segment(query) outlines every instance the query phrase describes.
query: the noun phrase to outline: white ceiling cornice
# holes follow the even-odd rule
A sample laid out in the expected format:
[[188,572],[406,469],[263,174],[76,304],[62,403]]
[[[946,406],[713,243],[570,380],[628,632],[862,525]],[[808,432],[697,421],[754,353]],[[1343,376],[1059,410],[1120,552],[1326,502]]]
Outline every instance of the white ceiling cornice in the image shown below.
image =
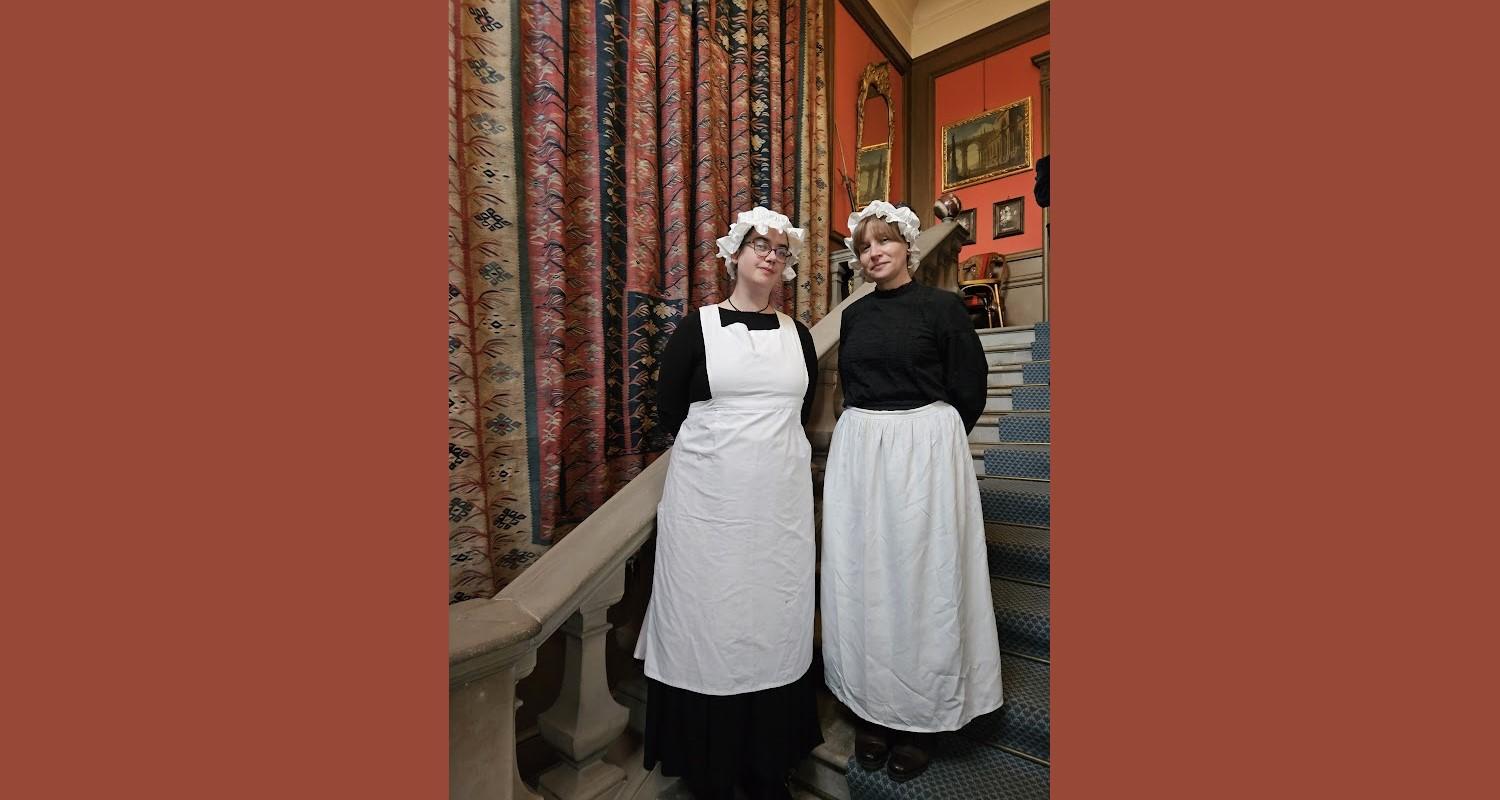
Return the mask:
[[910,56],[917,57],[1041,4],[1046,0],[866,0]]
[[908,54],[912,52],[913,40],[913,28],[914,11],[920,0],[866,0],[871,7],[891,31],[897,41]]

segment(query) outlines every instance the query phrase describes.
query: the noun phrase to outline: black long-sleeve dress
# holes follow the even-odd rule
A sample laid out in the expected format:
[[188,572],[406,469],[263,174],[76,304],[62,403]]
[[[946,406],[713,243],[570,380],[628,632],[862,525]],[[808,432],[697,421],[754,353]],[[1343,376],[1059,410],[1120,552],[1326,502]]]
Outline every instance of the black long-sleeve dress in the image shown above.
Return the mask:
[[[815,706],[818,681],[811,671],[788,685],[734,695],[709,695],[675,687],[647,678],[644,767],[650,769],[660,762],[665,775],[683,777],[700,800],[733,797],[736,782],[746,789],[748,796],[759,800],[786,799],[785,773],[823,740]],[[687,416],[691,403],[711,399],[700,316],[695,309],[679,323],[663,352],[658,382],[658,435],[676,435]],[[802,408],[802,423],[808,422],[816,386],[817,359],[809,330],[798,321],[796,327],[810,379]],[[720,309],[721,325],[741,323],[751,330],[773,330],[780,324],[775,314]],[[724,487],[728,490],[743,490],[747,487]]]
[[846,406],[879,411],[910,410],[937,401],[947,402],[957,410],[967,431],[972,432],[985,406],[988,367],[981,343],[957,295],[912,281],[892,290],[876,290],[847,308],[842,314],[839,355],[840,381]]

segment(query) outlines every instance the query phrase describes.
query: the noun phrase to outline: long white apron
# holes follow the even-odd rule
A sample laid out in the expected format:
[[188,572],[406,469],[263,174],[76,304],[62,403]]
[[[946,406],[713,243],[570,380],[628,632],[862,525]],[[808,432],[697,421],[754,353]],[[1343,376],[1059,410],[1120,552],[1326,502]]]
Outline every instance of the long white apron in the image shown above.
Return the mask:
[[858,716],[894,729],[919,732],[952,731],[1002,704],[998,639],[989,579],[981,502],[962,418],[952,406],[940,402],[903,412],[844,408],[833,433],[824,480],[821,589],[822,639],[825,680],[832,693]]
[[718,306],[705,306],[700,311],[711,399],[693,403],[675,439],[658,513],[655,569],[652,593],[634,656],[645,660],[645,675],[672,686],[710,695],[738,694],[790,684],[811,666],[816,557],[809,443],[799,418],[808,378],[799,338],[791,319],[778,312],[779,328],[753,332],[741,323],[721,327]]

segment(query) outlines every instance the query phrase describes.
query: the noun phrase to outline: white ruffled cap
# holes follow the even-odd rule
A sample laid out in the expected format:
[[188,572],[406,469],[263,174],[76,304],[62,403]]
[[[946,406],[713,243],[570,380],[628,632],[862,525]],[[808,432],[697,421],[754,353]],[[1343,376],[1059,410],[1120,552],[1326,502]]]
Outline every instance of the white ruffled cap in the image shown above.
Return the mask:
[[908,270],[914,270],[922,254],[916,244],[919,233],[919,221],[915,213],[909,208],[895,206],[883,200],[874,200],[861,210],[849,216],[847,227],[851,232],[851,236],[844,239],[846,246],[857,253],[852,235],[861,220],[872,216],[877,217],[895,225],[908,245]]
[[782,276],[785,281],[793,280],[796,276],[795,267],[798,262],[798,254],[804,242],[805,230],[792,226],[788,217],[761,206],[757,206],[751,210],[741,213],[726,235],[717,239],[718,253],[725,261],[727,271],[732,278],[736,276],[735,254],[740,248],[749,229],[753,228],[763,237],[771,228],[780,231],[787,237],[790,254],[786,259]]

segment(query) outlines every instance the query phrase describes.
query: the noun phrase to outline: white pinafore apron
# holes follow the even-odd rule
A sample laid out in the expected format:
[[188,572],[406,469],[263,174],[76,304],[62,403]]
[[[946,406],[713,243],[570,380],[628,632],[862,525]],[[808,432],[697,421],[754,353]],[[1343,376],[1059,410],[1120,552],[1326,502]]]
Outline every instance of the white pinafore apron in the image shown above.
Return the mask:
[[836,425],[824,478],[821,587],[822,639],[825,681],[832,693],[858,716],[891,728],[921,732],[951,731],[1000,706],[1002,699],[1001,666],[989,578],[982,511],[966,430],[958,413],[950,404],[938,402],[910,410],[885,412],[845,407]]
[[721,326],[718,306],[704,306],[700,311],[711,400],[693,402],[675,440],[659,508],[653,590],[634,656],[644,659],[646,676],[675,687],[709,695],[739,694],[786,685],[801,677],[811,665],[816,559],[809,443],[799,419],[808,379],[799,337],[790,318],[778,312],[779,328],[753,332],[741,323]]

